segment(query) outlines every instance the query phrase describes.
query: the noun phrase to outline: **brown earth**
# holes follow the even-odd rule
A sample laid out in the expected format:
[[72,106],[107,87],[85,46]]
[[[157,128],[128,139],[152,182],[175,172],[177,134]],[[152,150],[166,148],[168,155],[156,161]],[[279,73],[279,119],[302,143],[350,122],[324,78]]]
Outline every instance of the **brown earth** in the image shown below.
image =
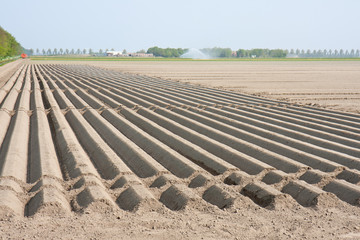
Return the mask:
[[274,99],[285,100],[295,103],[317,105],[331,109],[354,112],[360,113],[360,61],[292,61],[246,62],[220,62],[186,61],[180,62],[152,61],[154,62],[121,61],[117,62],[83,62],[81,63],[118,71],[141,74],[179,81],[207,86],[216,87],[267,97]]
[[20,59],[6,64],[2,66],[0,66],[0,88],[4,85],[7,80],[13,75],[18,68],[24,61],[25,60]]
[[202,87],[138,75],[119,73],[89,66],[36,64],[25,61],[0,90],[0,238],[11,239],[234,239],[360,239],[360,115],[298,105],[283,101],[276,101],[240,93]]

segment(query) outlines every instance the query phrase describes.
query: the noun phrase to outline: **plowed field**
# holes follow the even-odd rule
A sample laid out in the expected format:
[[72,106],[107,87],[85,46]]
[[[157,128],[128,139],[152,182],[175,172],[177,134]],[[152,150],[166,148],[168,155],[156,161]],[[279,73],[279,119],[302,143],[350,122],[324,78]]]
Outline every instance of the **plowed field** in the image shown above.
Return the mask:
[[[360,237],[360,114],[311,107],[234,92],[161,79],[156,77],[115,72],[85,65],[33,64],[25,61],[0,89],[0,236],[15,238],[33,236],[55,238],[193,238],[269,238]],[[48,229],[41,234],[40,226]]]
[[86,64],[124,72],[160,77],[164,79],[168,79],[207,86],[216,87],[249,94],[253,94],[279,100],[284,100],[294,103],[320,106],[330,109],[360,113],[360,61],[252,61],[185,61],[181,62],[161,61],[158,62],[154,61],[140,62],[136,61],[115,61],[111,62],[91,61],[86,62]]

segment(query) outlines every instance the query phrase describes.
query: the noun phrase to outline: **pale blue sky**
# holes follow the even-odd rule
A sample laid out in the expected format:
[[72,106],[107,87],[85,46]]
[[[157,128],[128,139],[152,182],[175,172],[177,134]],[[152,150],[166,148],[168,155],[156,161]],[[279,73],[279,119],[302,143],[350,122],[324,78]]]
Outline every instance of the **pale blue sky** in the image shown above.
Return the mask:
[[0,25],[15,36],[18,41],[26,48],[40,49],[67,48],[91,48],[95,50],[109,48],[132,51],[149,48],[153,46],[166,47],[196,48],[213,47],[229,47],[235,50],[242,48],[249,49],[253,48],[314,49],[360,49],[360,0],[250,0],[246,1],[226,0],[217,1],[213,0],[104,0],[100,1],[88,0],[0,0]]

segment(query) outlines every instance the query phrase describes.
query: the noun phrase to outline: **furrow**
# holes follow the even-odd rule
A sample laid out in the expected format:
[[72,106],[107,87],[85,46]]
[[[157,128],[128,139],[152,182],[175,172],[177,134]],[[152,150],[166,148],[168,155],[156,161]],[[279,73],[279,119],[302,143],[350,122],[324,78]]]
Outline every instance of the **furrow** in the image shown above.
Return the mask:
[[[232,108],[230,107],[223,107],[222,110],[238,115],[245,116],[257,120],[271,124],[291,130],[302,133],[307,134],[313,137],[319,138],[333,142],[339,144],[344,145],[343,148],[347,148],[345,152],[353,154],[356,156],[360,156],[360,151],[357,149],[360,149],[360,142],[350,139],[339,136],[329,133],[323,131],[317,130],[291,123],[279,120],[269,117],[263,115],[263,113],[253,113],[249,111],[249,108],[246,108],[246,110]],[[338,149],[333,149],[336,150]]]
[[114,179],[117,175],[127,173],[131,173],[131,171],[93,128],[74,107],[72,103],[68,100],[64,93],[60,90],[55,88],[57,86],[52,82],[51,84],[54,89],[55,87],[54,95],[58,102],[61,108],[70,108],[70,110],[65,114],[66,118],[69,122],[78,138],[80,142],[87,152],[92,160],[94,164],[99,170],[103,177],[107,179]]
[[[176,152],[168,148],[162,143],[143,132],[130,122],[120,117],[118,114],[111,110],[103,110],[102,115],[127,137],[134,142],[143,149],[150,155],[157,160],[164,166],[176,175],[180,177],[188,177],[196,171],[198,172],[202,170],[196,165]],[[81,107],[85,107],[83,104]]]
[[56,142],[56,146],[59,152],[62,161],[66,167],[67,173],[70,178],[75,178],[84,175],[91,174],[100,177],[91,162],[91,161],[81,146],[76,137],[70,126],[66,120],[57,103],[53,96],[51,91],[44,79],[40,78],[40,85],[43,90],[43,98],[46,100],[45,105],[51,108],[50,115],[52,124],[55,131],[54,133]]
[[[216,129],[222,132],[251,143],[255,145],[284,156],[302,163],[308,166],[322,170],[327,172],[336,170],[343,167],[340,165],[332,162],[328,160],[317,157],[311,154],[305,153],[293,148],[292,148],[287,145],[263,138],[259,136],[240,129],[235,127],[229,126],[219,121],[213,120],[213,119],[195,114],[197,112],[194,108],[192,111],[186,110],[179,108],[175,108],[171,110],[180,115],[197,121],[213,129]],[[251,149],[250,151],[255,151]]]
[[210,138],[218,141],[249,156],[264,162],[286,172],[296,172],[307,167],[306,165],[296,162],[291,159],[285,157],[256,146],[219,131],[185,117],[184,116],[170,111],[166,109],[158,108],[153,111],[159,114],[176,122]]
[[[341,135],[346,133],[343,133],[343,131],[339,131],[333,130],[337,132],[336,133]],[[352,134],[351,136],[355,138],[356,138],[357,135]],[[331,133],[331,127],[330,129],[328,128],[325,129],[330,130]],[[325,127],[322,126],[317,126],[323,128]],[[205,103],[206,105],[206,102],[201,102],[204,104]],[[352,133],[348,133],[346,134],[350,134]]]
[[[200,109],[194,108],[189,108],[189,110],[198,114],[220,122],[234,127],[239,130],[242,130],[248,133],[251,133],[259,137],[265,138],[272,142],[285,145],[306,153],[313,155],[312,158],[318,156],[324,159],[317,159],[325,164],[334,166],[329,168],[329,170],[336,168],[337,163],[347,166],[355,167],[351,165],[354,160],[356,163],[356,158],[328,149],[326,147],[314,145],[307,142],[307,137],[300,134],[301,133],[296,134],[304,137],[299,139],[292,138],[292,132],[284,132],[290,134],[282,134],[275,132],[271,126],[267,125],[263,129],[261,124],[256,124],[256,121],[252,122],[249,118],[238,118],[236,119],[221,115],[221,110],[213,108]],[[315,165],[311,167],[322,169]],[[325,160],[332,161],[327,164]],[[247,138],[249,141],[253,138]],[[273,148],[274,152],[277,148]],[[321,170],[326,171],[326,168]]]
[[258,210],[259,206],[271,210],[296,209],[304,207],[314,210],[343,207],[349,204],[360,206],[360,115],[298,105],[220,89],[210,88],[152,77],[110,71],[96,67],[73,64],[24,64],[14,73],[0,90],[0,218],[6,216],[47,217],[97,213],[125,214],[118,211],[136,212],[151,211],[157,212],[176,211],[236,211],[243,208],[253,208]]
[[323,116],[328,116],[333,118],[337,118],[341,120],[350,121],[360,123],[360,117],[357,115],[350,113],[334,111],[335,110],[319,109],[306,106],[302,107],[293,106],[289,106],[290,109],[295,109],[306,113],[307,112],[315,114],[319,114]]
[[[339,135],[349,136],[350,133],[350,138],[358,139],[356,138],[358,138],[357,134],[354,134],[350,132],[344,133],[344,131],[337,131],[336,129],[332,128],[327,128],[321,125],[315,125],[311,123],[306,123],[305,126],[315,126],[315,128],[319,128],[323,130],[328,130],[333,133],[335,133]],[[152,102],[156,104],[160,104],[158,105],[163,106],[165,105],[163,102],[155,101],[152,99],[148,97],[145,98],[151,101],[152,100],[153,100]],[[199,102],[203,104],[209,105],[209,103],[207,102]],[[112,89],[111,91],[119,93],[117,90]],[[298,124],[299,122],[300,121],[295,122]],[[98,85],[100,84],[98,83],[97,83]],[[189,102],[184,102],[187,103]],[[193,105],[195,104],[190,104]],[[103,84],[102,86],[104,86]],[[266,112],[265,114],[267,114]]]
[[30,157],[29,170],[29,180],[32,184],[41,178],[41,177],[46,176],[50,176],[62,180],[62,175],[54,144],[51,133],[51,131],[45,111],[39,84],[32,67],[32,75],[33,79],[32,83],[31,106],[33,113],[31,117],[31,127],[30,132],[31,136],[30,145],[31,153]]
[[256,174],[266,169],[270,169],[274,168],[269,165],[240,152],[214,140],[196,132],[183,126],[156,113],[146,109],[139,109],[137,113],[151,120],[159,125],[176,134],[199,146],[204,149],[221,158],[233,165],[250,174]]
[[12,76],[0,89],[0,107],[2,104],[2,102],[8,93],[14,85],[17,80],[18,82],[18,79],[23,77],[23,74],[21,77],[20,73],[24,71],[24,65],[20,67]]
[[[284,168],[289,168],[289,166],[291,170],[289,171],[295,171],[299,170],[299,167],[295,166],[299,164],[293,162],[292,161],[291,159],[288,159],[284,160],[277,165],[280,166]],[[268,162],[272,162],[274,165],[274,158],[268,160],[270,161]],[[268,153],[266,157],[267,158],[269,158],[269,155],[273,155],[273,153]],[[247,154],[252,153],[252,151],[248,151]],[[139,103],[141,105],[143,105],[142,102],[136,102]],[[280,157],[280,159],[284,159],[284,157]],[[148,107],[151,104],[147,104]],[[263,161],[266,158],[262,158]],[[305,166],[301,166],[304,168],[305,168]],[[241,144],[244,145],[244,142]],[[293,163],[289,163],[287,162],[291,162]],[[278,158],[275,159],[279,159],[279,156]],[[243,147],[242,149],[244,149]],[[257,152],[259,152],[258,150]]]
[[[4,140],[6,134],[8,130],[14,108],[19,95],[19,92],[14,88],[13,87],[7,95],[4,101],[0,103],[1,106],[0,111],[0,121],[1,125],[0,132],[0,149],[2,148],[2,144]],[[16,83],[23,83],[24,76],[23,72],[21,75],[20,73],[17,79],[16,78]],[[25,71],[24,69],[21,71]]]
[[[260,119],[255,118],[255,119],[250,116],[248,116],[231,112],[226,108],[219,109],[217,108],[207,107],[206,110],[212,113],[218,114],[224,117],[241,122],[255,126],[270,131],[295,139],[308,143],[316,145],[320,147],[339,152],[343,154],[347,154],[350,155],[353,151],[356,158],[358,150],[348,146],[317,137],[315,137],[299,131],[288,129],[284,127],[278,126],[275,124],[264,122]],[[326,155],[318,155],[325,158],[326,158]]]
[[352,127],[341,124],[342,122],[337,120],[330,117],[324,117],[320,114],[304,113],[297,110],[290,109],[286,107],[274,106],[269,106],[266,108],[267,109],[263,108],[262,109],[287,116],[291,117],[295,117],[302,120],[309,121],[322,125],[326,125],[331,127],[348,131],[353,132],[360,133],[359,127]]
[[[321,124],[316,123],[310,119],[308,120],[301,120],[297,115],[289,117],[284,115],[283,112],[274,112],[266,108],[256,107],[239,106],[237,109],[256,114],[261,114],[261,115],[288,123],[304,126],[305,128],[309,128],[332,134],[343,137],[344,139],[348,138],[349,139],[360,140],[360,136],[352,131],[349,131],[338,129],[335,127],[326,126],[326,120],[322,121],[321,120]],[[332,121],[336,123],[341,123],[344,127],[349,126],[354,128],[359,131],[360,123],[359,125],[346,122],[342,121]],[[314,116],[314,118],[321,119],[321,118]]]
[[135,143],[151,156],[155,159],[166,168],[175,175],[181,178],[185,178],[189,177],[196,172],[202,172],[201,168],[200,168],[189,160],[170,148],[166,145],[151,136],[134,125],[130,122],[123,118],[113,111],[109,110],[105,110],[100,114],[116,127],[120,131],[132,141]]
[[193,144],[189,141],[174,134],[170,131],[153,122],[142,116],[138,114],[134,111],[126,108],[121,108],[120,113],[130,121],[148,133],[161,141],[191,160],[203,168],[211,173],[216,175],[221,174],[229,170],[234,170],[235,167],[220,158],[201,148]]
[[28,113],[30,106],[30,75],[28,74],[29,66],[26,71],[27,71],[21,94],[16,105],[17,110],[11,122],[6,136],[1,148],[0,159],[1,159],[0,172],[0,177],[12,177],[25,183],[26,183],[27,179],[27,172],[28,150],[29,132],[30,126],[29,113]]

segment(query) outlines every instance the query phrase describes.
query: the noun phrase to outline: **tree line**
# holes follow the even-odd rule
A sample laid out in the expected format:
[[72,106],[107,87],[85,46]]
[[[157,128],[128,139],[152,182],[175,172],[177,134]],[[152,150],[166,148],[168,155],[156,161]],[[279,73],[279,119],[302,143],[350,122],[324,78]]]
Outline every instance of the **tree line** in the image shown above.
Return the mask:
[[298,49],[294,50],[295,49],[292,49],[287,52],[289,57],[295,56],[303,58],[356,58],[360,57],[360,51],[359,49],[355,50],[356,49],[346,50],[342,49],[338,50],[339,49],[331,50],[333,49],[328,49],[320,50],[322,49],[316,50],[309,50],[311,49],[306,50],[302,49],[302,50]]
[[[175,58],[179,57],[187,52],[189,50],[186,48],[160,48],[156,46],[152,47],[147,50],[147,53],[152,54],[156,57]],[[232,51],[230,48],[220,48],[214,47],[216,48],[208,48],[200,49],[200,51],[209,56],[214,58],[221,57],[228,58],[226,57],[231,57]]]
[[[201,52],[208,56],[212,58],[283,58],[287,57],[310,58],[356,58],[360,57],[360,49],[344,50],[343,49],[337,50],[338,49],[333,50],[329,49],[320,50],[316,50],[284,49],[266,49],[258,48],[247,50],[249,49],[238,49],[237,51],[233,51],[229,48],[223,48],[216,47],[212,48],[206,48],[200,49]],[[176,48],[166,48],[152,47],[148,49],[147,53],[151,53],[158,57],[179,57],[183,54],[187,52],[188,49]]]
[[[233,57],[244,58],[256,57],[261,58],[284,57],[287,55],[286,50],[277,49],[273,50],[265,49],[254,49],[250,50],[240,49],[238,51],[234,51],[230,48],[225,48],[216,47],[212,48],[206,48],[200,49],[201,52],[208,56],[212,58],[229,58]],[[156,46],[148,49],[147,53],[151,53],[155,56],[162,57],[179,57],[183,54],[187,52],[188,49],[176,48],[160,48]]]
[[[337,49],[333,50],[329,49],[319,50],[289,49],[291,50],[283,49],[264,49],[260,48],[252,49],[239,49],[235,52],[229,48],[223,48],[216,47],[212,48],[206,48],[200,49],[201,52],[212,58],[283,58],[287,57],[300,58],[360,58],[360,50],[353,49],[349,50]],[[100,49],[96,51],[90,48],[88,49],[67,49],[59,48],[49,49],[25,49],[21,48],[20,52],[23,51],[29,55],[88,55],[103,56],[110,49]],[[137,51],[144,53],[151,53],[156,57],[173,58],[177,58],[186,53],[189,50],[185,48],[160,48],[156,46],[148,49],[147,51],[143,50]],[[125,48],[122,53],[126,52]],[[115,51],[112,47],[111,51]],[[18,50],[16,54],[20,54]],[[1,40],[1,34],[0,36],[0,42]]]
[[12,57],[13,56],[20,55],[23,50],[22,46],[21,46],[11,34],[6,31],[0,26],[0,58]]
[[[46,55],[50,56],[57,55],[84,55],[88,54],[93,55],[102,55],[106,53],[110,49],[104,49],[106,50],[100,49],[97,51],[94,50],[90,48],[88,49],[81,49],[79,48],[75,50],[76,49],[67,49],[59,48],[49,49],[51,48],[46,49],[42,49],[36,48],[38,49],[29,49],[30,55]],[[113,47],[110,51],[114,51]]]
[[273,50],[267,49],[263,49],[257,48],[259,49],[254,49],[248,50],[244,49],[240,49],[236,51],[236,57],[241,58],[285,58],[287,55],[287,50],[277,49],[271,49]]
[[160,48],[156,46],[148,49],[147,52],[148,54],[152,54],[157,57],[168,57],[166,58],[172,57],[174,58],[179,57],[184,54],[187,50],[188,49],[176,48]]
[[236,57],[241,58],[253,58],[251,57],[260,58],[286,58],[284,57],[294,58],[298,57],[299,58],[356,58],[360,57],[360,49],[345,50],[341,49],[339,50],[335,49],[335,50],[328,49],[320,50],[322,49],[317,50],[291,49],[292,50],[282,49],[252,49],[250,50],[240,49],[236,51]]

